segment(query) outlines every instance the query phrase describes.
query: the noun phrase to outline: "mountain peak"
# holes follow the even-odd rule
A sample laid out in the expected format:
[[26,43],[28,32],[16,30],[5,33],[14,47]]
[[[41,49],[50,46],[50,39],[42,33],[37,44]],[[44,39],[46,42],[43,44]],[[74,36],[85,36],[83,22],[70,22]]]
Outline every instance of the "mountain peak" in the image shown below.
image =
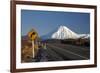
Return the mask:
[[53,36],[52,34],[51,38],[56,39],[73,39],[77,38],[78,35],[67,27],[62,25],[61,25],[55,33],[53,33]]

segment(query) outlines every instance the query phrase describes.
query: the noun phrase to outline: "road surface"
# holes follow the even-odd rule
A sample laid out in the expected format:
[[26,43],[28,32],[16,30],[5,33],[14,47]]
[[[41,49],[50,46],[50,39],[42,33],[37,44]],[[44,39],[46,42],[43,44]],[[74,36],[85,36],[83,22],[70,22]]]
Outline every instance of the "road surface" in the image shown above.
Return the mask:
[[[43,50],[45,51],[44,54],[45,52],[44,56],[42,52],[41,51],[42,55],[41,58],[42,60],[39,61],[64,61],[67,60],[65,61],[70,60],[88,60],[90,57],[90,51],[89,47],[84,47],[72,45],[66,44],[60,44],[56,43],[58,44],[54,43],[47,43],[46,45],[46,49]],[[42,59],[43,56],[44,60]]]

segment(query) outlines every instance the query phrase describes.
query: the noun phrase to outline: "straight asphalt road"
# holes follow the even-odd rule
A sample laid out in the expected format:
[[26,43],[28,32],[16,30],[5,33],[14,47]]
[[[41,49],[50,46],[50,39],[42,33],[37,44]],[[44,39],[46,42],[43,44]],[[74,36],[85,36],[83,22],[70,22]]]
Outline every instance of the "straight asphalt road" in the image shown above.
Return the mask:
[[90,58],[89,55],[90,57],[90,49],[87,47],[82,47],[73,45],[63,44],[56,44],[52,43],[54,44],[50,43],[47,43],[46,50],[48,61],[58,61],[71,60],[86,60]]

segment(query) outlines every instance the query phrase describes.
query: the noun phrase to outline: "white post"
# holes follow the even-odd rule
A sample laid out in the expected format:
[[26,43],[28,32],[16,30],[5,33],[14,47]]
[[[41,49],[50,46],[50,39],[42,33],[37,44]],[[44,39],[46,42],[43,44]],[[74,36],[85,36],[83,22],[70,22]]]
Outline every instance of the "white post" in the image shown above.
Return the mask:
[[32,40],[32,45],[33,55],[33,59],[35,56],[35,51],[34,44],[34,40]]

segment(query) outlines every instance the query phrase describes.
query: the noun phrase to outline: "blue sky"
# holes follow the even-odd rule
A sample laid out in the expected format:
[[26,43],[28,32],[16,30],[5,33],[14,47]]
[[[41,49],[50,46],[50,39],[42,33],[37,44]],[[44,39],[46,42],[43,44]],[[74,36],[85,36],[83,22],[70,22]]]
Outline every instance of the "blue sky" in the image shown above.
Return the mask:
[[33,28],[38,32],[39,36],[42,36],[47,34],[55,30],[56,30],[61,26],[59,25],[63,25],[67,27],[73,31],[80,34],[87,33],[89,34],[90,32],[90,15],[89,13],[85,13],[71,12],[62,12],[58,11],[60,12],[56,11],[58,12],[54,11],[47,11],[31,10],[21,10],[21,27],[22,33],[20,34],[25,35]]

